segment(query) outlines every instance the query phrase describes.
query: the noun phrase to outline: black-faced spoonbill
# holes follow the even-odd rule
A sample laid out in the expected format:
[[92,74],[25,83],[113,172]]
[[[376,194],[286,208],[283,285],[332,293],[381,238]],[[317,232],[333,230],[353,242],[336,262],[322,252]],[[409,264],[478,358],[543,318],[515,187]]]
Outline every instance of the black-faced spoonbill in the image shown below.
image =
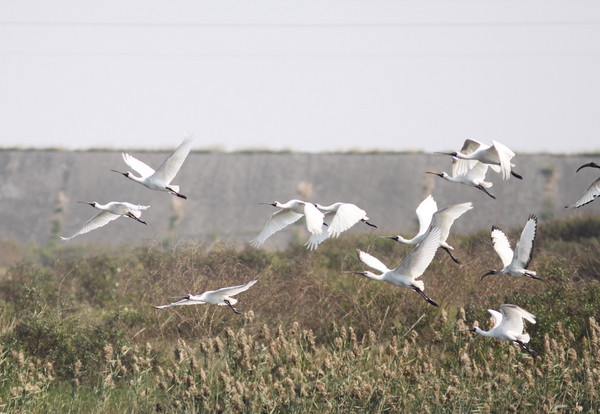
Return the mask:
[[285,203],[281,203],[277,201],[270,203],[260,203],[270,205],[280,209],[274,213],[256,238],[250,241],[251,245],[255,247],[261,247],[270,236],[298,220],[305,215],[306,224],[308,231],[312,234],[321,234],[323,225],[324,214],[312,203],[294,199]]
[[477,327],[469,329],[469,331],[483,336],[496,338],[501,340],[510,341],[519,344],[525,351],[536,357],[538,353],[524,344],[530,342],[530,337],[528,333],[524,333],[524,318],[533,324],[537,323],[534,315],[515,305],[509,304],[501,304],[499,312],[492,309],[488,309],[494,320],[494,327],[490,330],[484,331]]
[[[495,172],[501,172],[504,179],[509,179],[511,175],[519,179],[523,177],[513,171],[514,164],[511,163],[511,160],[516,154],[506,146],[496,141],[492,140],[492,145],[486,145],[478,141],[470,139],[466,139],[461,150],[462,151],[446,153],[438,152],[441,154],[450,155],[461,160],[469,161],[476,160],[485,164],[490,165]],[[471,166],[466,162],[459,162],[458,170],[457,174],[464,174]]]
[[378,259],[364,251],[358,250],[359,260],[366,265],[382,273],[376,274],[370,271],[352,272],[344,272],[349,273],[359,274],[373,280],[384,281],[400,287],[410,288],[418,293],[429,303],[435,306],[440,306],[436,302],[424,294],[424,282],[416,279],[421,276],[434,258],[436,251],[440,244],[440,238],[441,230],[435,226],[427,234],[423,241],[414,248],[402,261],[396,269],[390,269]]
[[499,228],[495,226],[492,227],[491,238],[494,249],[500,258],[504,267],[499,270],[491,270],[482,276],[481,280],[489,275],[507,274],[515,277],[524,276],[539,280],[542,280],[536,274],[536,272],[528,269],[527,268],[532,258],[533,247],[536,234],[537,224],[538,218],[532,213],[529,217],[523,229],[514,251],[511,249],[509,240],[503,231]]
[[69,240],[77,236],[91,231],[105,225],[111,221],[123,216],[131,218],[141,223],[147,224],[139,218],[141,215],[141,210],[146,210],[151,206],[136,205],[126,202],[110,202],[106,204],[102,204],[95,202],[87,202],[79,201],[78,203],[88,204],[102,211],[86,222],[76,233],[69,237],[61,237],[62,240]]
[[[566,205],[565,208],[578,208],[591,202],[596,198],[600,196],[600,176],[591,184],[585,192],[575,203],[570,205]],[[590,162],[579,167],[577,170],[578,173],[582,168],[591,167],[596,168],[600,168],[600,166],[594,162]]]
[[235,314],[240,314],[242,312],[233,306],[237,303],[237,299],[232,297],[247,290],[257,282],[257,280],[253,280],[245,284],[237,286],[221,288],[217,290],[207,291],[199,295],[193,295],[189,294],[184,296],[176,297],[172,299],[183,298],[182,300],[166,305],[154,306],[157,309],[163,309],[175,306],[206,304],[210,304],[224,306],[229,306]]
[[457,166],[461,163],[457,158],[453,158],[452,165],[452,175],[450,175],[445,172],[427,172],[427,173],[436,175],[447,181],[474,187],[482,191],[495,200],[496,197],[487,190],[487,188],[491,188],[493,184],[484,180],[489,166],[478,161],[467,161],[470,163],[471,167],[464,172],[458,172]]
[[422,241],[426,236],[427,232],[433,227],[438,227],[441,229],[440,242],[440,247],[448,253],[454,262],[461,264],[460,260],[454,256],[451,251],[455,249],[446,242],[451,228],[455,220],[473,207],[471,202],[462,203],[448,206],[439,210],[437,208],[437,204],[432,196],[430,195],[423,200],[417,208],[416,212],[419,222],[419,231],[416,236],[410,239],[406,239],[400,235],[393,237],[386,237],[403,244],[416,245]]
[[123,175],[131,180],[139,183],[152,190],[165,191],[184,199],[188,198],[179,192],[179,186],[170,184],[178,172],[189,153],[192,146],[192,137],[188,136],[182,142],[163,162],[156,171],[143,162],[126,153],[122,153],[122,157],[125,163],[132,169],[140,175],[137,176],[128,171],[122,172],[115,170],[110,170]]
[[337,238],[339,234],[347,230],[360,221],[372,227],[378,227],[370,222],[365,211],[354,204],[341,202],[339,202],[326,206],[316,204],[317,208],[324,213],[324,224],[328,228],[320,234],[312,234],[310,238],[305,245],[310,250],[315,250],[319,244],[329,238]]

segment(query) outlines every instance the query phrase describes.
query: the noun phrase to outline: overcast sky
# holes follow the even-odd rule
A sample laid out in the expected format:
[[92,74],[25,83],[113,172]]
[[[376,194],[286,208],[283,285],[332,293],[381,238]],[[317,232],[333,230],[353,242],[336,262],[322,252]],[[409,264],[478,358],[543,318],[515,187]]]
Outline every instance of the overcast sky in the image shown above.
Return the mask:
[[0,1],[0,147],[123,148],[173,148],[187,132],[194,133],[196,149],[214,147],[229,151],[241,149],[288,149],[311,152],[355,149],[424,150],[459,149],[464,139],[497,140],[520,152],[569,152],[600,151],[600,1],[449,1],[333,0],[129,1]]

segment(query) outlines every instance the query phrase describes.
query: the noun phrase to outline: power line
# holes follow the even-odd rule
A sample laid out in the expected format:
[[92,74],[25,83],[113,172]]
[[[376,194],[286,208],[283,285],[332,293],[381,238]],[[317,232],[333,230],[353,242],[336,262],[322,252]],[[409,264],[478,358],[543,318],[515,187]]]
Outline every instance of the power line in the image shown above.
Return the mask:
[[274,29],[310,29],[331,28],[338,29],[355,28],[359,29],[366,28],[443,27],[472,27],[513,26],[595,26],[600,25],[600,20],[589,20],[585,21],[571,20],[557,20],[553,21],[494,21],[472,22],[406,22],[386,23],[382,22],[362,23],[252,23],[193,23],[135,22],[94,22],[72,21],[55,22],[47,21],[0,21],[0,26],[77,27],[112,27],[167,28],[186,28],[209,29],[244,28],[251,29],[255,28]]

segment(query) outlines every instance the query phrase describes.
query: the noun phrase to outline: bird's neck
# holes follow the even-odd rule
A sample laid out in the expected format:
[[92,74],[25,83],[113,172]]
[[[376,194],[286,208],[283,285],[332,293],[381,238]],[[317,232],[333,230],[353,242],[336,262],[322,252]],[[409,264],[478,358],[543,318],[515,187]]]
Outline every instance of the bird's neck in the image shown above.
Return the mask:
[[358,274],[360,274],[370,279],[380,281],[384,279],[384,274],[378,275],[370,271],[365,271],[363,272],[358,272]]
[[479,327],[474,327],[475,333],[479,334],[479,335],[488,337],[493,336],[490,333],[490,331],[485,331],[479,328]]

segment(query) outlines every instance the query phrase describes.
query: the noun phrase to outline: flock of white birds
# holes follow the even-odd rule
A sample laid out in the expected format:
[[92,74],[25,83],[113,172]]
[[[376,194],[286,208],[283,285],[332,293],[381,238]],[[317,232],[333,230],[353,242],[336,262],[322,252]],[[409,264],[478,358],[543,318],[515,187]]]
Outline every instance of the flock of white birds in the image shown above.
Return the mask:
[[[373,280],[382,281],[414,290],[431,305],[440,306],[424,293],[425,283],[417,278],[422,276],[432,261],[439,247],[445,250],[454,262],[461,264],[460,260],[451,252],[455,249],[446,242],[451,228],[456,219],[474,207],[471,202],[452,205],[439,210],[434,198],[430,195],[421,202],[416,211],[419,222],[419,232],[413,238],[407,239],[401,236],[385,237],[404,244],[416,245],[396,267],[391,269],[369,253],[358,250],[358,259],[372,270],[345,272],[359,274]],[[339,202],[326,206],[315,203],[294,199],[284,203],[279,202],[265,203],[277,208],[256,238],[250,241],[251,246],[260,247],[273,235],[303,217],[310,237],[305,246],[312,251],[329,238],[335,238],[359,222],[375,227],[369,220],[364,210],[354,204]],[[453,157],[451,174],[444,172],[430,172],[448,181],[474,187],[495,198],[488,190],[493,184],[484,180],[489,168],[502,175],[502,179],[523,178],[513,170],[512,159],[516,154],[503,144],[493,141],[490,146],[468,138],[459,152],[441,153]],[[123,172],[112,170],[152,190],[167,192],[183,199],[188,199],[180,190],[178,185],[171,184],[192,148],[192,136],[187,136],[156,170],[131,155],[122,153],[123,160],[137,175],[129,171]],[[533,213],[528,219],[513,250],[505,233],[497,225],[492,227],[491,238],[494,249],[502,261],[503,269],[491,270],[482,276],[481,280],[490,275],[506,274],[516,277],[522,276],[540,280],[536,272],[528,268],[532,255],[538,220]],[[527,346],[530,338],[524,331],[524,319],[535,324],[535,316],[516,305],[502,304],[499,311],[489,309],[494,321],[492,329],[484,331],[477,327],[468,330],[478,334],[516,343],[533,356],[538,353]],[[79,201],[90,205],[100,211],[71,236],[61,238],[68,240],[103,226],[122,216],[131,218],[146,225],[139,217],[149,206],[113,201],[105,204]],[[182,305],[211,304],[230,307],[234,313],[242,313],[234,305],[238,302],[233,296],[250,289],[258,280],[253,280],[243,285],[226,287],[196,295],[191,294],[172,298],[181,300],[154,308],[161,309]],[[589,203],[600,195],[600,177],[594,181],[577,201],[565,208],[577,208]],[[577,172],[586,167],[600,168],[598,164],[591,162],[578,167]]]

